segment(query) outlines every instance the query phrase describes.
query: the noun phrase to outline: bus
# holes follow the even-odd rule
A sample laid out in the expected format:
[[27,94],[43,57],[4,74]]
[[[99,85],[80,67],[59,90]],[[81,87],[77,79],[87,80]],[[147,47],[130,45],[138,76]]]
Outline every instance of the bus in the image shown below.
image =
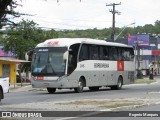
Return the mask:
[[36,46],[33,53],[31,66],[32,84],[32,88],[47,88],[48,93],[55,93],[56,89],[73,89],[77,93],[83,92],[84,87],[88,87],[92,91],[97,91],[101,87],[109,87],[112,89],[121,89],[122,85],[129,84],[134,81],[135,67],[134,56],[134,52],[133,47],[123,44],[112,42],[106,42],[105,40],[101,40],[85,38],[57,38],[55,39],[50,39],[45,41],[41,43]]

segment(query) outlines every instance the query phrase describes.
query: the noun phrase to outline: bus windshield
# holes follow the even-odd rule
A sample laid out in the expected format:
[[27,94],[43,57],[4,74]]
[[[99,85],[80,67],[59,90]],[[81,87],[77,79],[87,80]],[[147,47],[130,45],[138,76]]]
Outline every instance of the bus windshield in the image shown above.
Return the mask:
[[41,48],[36,48],[33,55],[32,64],[32,75],[36,75],[53,76],[63,76],[65,73],[66,60],[64,60],[64,54],[67,50],[67,47],[56,47],[52,48],[50,47],[48,48],[45,47]]

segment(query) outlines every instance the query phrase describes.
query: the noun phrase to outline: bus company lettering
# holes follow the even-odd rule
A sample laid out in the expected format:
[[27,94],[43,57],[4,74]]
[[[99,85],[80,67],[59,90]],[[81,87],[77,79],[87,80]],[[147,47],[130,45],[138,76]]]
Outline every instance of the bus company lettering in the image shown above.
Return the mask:
[[46,44],[51,45],[58,45],[59,41],[50,41]]
[[105,63],[94,63],[94,68],[109,68],[109,64]]
[[42,52],[47,52],[49,50],[47,49],[40,49],[37,51]]

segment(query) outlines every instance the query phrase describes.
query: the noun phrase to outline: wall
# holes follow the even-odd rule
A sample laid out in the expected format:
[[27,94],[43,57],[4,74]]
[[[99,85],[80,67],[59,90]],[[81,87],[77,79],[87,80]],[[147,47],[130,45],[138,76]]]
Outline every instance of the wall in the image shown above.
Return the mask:
[[14,62],[0,61],[0,77],[3,77],[3,65],[6,64],[10,66],[9,69],[9,73],[8,77],[10,78],[10,82],[11,84],[16,83],[16,63]]

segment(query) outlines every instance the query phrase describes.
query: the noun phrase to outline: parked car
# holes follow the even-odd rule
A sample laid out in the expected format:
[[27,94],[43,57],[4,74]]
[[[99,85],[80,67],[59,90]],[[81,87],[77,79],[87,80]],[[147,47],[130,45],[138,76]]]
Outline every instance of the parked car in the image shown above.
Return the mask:
[[5,77],[7,78],[0,78],[0,102],[2,98],[3,100],[4,98],[4,93],[8,93],[9,91],[9,77]]

